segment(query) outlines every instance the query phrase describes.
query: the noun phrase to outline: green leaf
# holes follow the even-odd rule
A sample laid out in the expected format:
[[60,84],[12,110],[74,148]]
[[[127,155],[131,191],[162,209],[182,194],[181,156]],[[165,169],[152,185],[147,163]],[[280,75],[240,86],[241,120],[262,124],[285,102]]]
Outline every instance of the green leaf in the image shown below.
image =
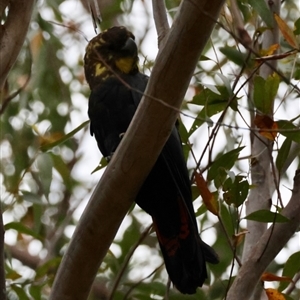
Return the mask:
[[283,135],[297,143],[300,143],[300,128],[295,126],[293,123],[287,120],[282,120],[276,122],[278,126],[278,131]]
[[293,76],[294,74],[294,79],[299,80],[300,80],[300,69],[299,68],[295,70]]
[[278,152],[278,154],[276,160],[276,166],[279,172],[283,169],[282,168],[284,165],[289,154],[291,145],[292,144],[292,140],[288,138],[286,138],[282,144]]
[[190,129],[189,134],[190,135],[200,127],[204,123],[208,121],[210,117],[222,111],[227,107],[230,96],[229,92],[225,86],[213,86],[216,90],[215,92],[210,88],[204,88],[200,93],[193,97],[192,101],[189,103],[197,105],[204,106],[204,108],[200,111]]
[[280,79],[278,75],[274,72],[274,73],[268,76],[266,80],[265,87],[265,102],[264,106],[266,111],[264,112],[266,113],[270,112],[272,109],[274,100],[277,94],[278,89],[279,87]]
[[11,269],[7,269],[9,270],[6,270],[6,276],[5,276],[8,281],[8,279],[14,281],[20,278],[22,278],[22,274],[21,276],[17,271]]
[[30,203],[34,203],[39,205],[43,205],[43,203],[40,196],[38,194],[29,192],[28,191],[20,190],[21,193],[22,191],[23,198],[22,196],[23,200],[30,202]]
[[258,110],[264,114],[269,114],[272,110],[274,100],[278,90],[279,84],[280,81],[279,76],[274,73],[268,77],[266,80],[260,76],[256,76],[254,80],[254,89],[253,98],[255,106]]
[[209,181],[213,180],[218,174],[220,169],[230,170],[232,168],[236,161],[238,157],[240,152],[244,147],[239,147],[226,153],[217,158],[213,163],[208,172],[208,177],[207,177]]
[[36,280],[41,278],[43,277],[50,272],[55,274],[56,273],[55,271],[58,267],[61,261],[61,257],[56,257],[52,259],[43,264],[44,265],[39,266],[37,270],[36,271],[36,276],[35,278]]
[[244,176],[236,176],[233,182],[231,178],[227,179],[224,184],[223,189],[223,195],[225,202],[229,205],[233,204],[237,207],[244,203],[248,194],[249,188],[249,184],[247,180],[246,180]]
[[260,76],[256,76],[254,79],[254,85],[253,100],[256,108],[261,111],[264,111],[263,103],[264,99],[264,93],[265,79]]
[[42,237],[35,232],[31,229],[27,227],[21,223],[17,222],[9,222],[11,223],[7,223],[4,227],[5,230],[13,229],[20,233],[29,235],[37,239],[42,240]]
[[290,220],[286,217],[278,213],[275,213],[268,210],[258,210],[246,216],[245,219],[255,221],[266,223],[284,223],[289,221]]
[[295,27],[294,34],[296,35],[300,35],[300,18],[298,18],[295,22]]
[[42,298],[42,292],[43,286],[37,285],[32,284],[31,286],[30,284],[29,291],[30,294],[34,300],[41,300]]
[[107,166],[108,162],[106,158],[102,157],[98,165],[91,173],[92,174],[98,171]]
[[52,181],[52,171],[53,163],[52,159],[50,155],[46,153],[41,153],[38,157],[36,161],[39,172],[39,177],[43,187],[43,192],[46,197],[48,196],[50,190],[50,186]]
[[12,283],[11,288],[11,289],[16,293],[20,300],[30,300],[30,299],[27,295],[25,291],[24,287],[20,287],[19,285],[13,284]]
[[223,204],[221,204],[220,208],[221,214],[221,218],[224,225],[226,229],[226,232],[231,236],[234,234],[235,230],[233,221],[231,221],[235,218],[232,216],[232,212],[231,210],[232,208],[227,206]]
[[182,122],[181,121],[178,127],[177,127],[180,134],[182,145],[183,152],[184,154],[185,160],[187,160],[189,153],[191,149],[191,147],[188,143],[189,136],[188,132],[186,128]]
[[75,134],[87,125],[91,121],[87,120],[70,132],[64,136],[60,139],[55,141],[48,144],[45,144],[40,147],[40,150],[44,152],[49,150],[58,145],[65,142],[75,135]]
[[58,171],[62,178],[64,182],[64,183],[68,190],[71,190],[73,181],[71,176],[70,175],[70,170],[64,161],[61,156],[56,155],[52,153],[49,153],[53,161],[53,165],[56,170]]
[[219,49],[221,53],[223,53],[229,60],[233,62],[237,65],[240,66],[244,66],[246,62],[247,58],[247,54],[241,52],[234,47],[233,47],[225,46],[227,47],[222,47]]
[[[286,262],[284,266],[282,276],[286,276],[292,278],[293,278],[295,274],[297,274],[300,270],[300,251],[291,255]],[[281,283],[280,281],[279,291],[282,291],[288,286],[289,282],[284,282],[283,280]]]
[[268,7],[265,1],[266,0],[249,0],[250,7],[251,5],[254,11],[256,11],[268,27],[271,28],[274,26],[274,21],[273,16],[271,11]]

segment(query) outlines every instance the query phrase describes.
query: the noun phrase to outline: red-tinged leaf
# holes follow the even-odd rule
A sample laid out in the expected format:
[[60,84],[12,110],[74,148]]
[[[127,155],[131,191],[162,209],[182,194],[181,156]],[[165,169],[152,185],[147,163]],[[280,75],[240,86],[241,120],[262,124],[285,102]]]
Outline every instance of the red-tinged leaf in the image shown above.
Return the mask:
[[284,295],[277,290],[276,289],[268,288],[269,289],[265,289],[265,291],[268,297],[268,300],[285,300],[285,299]]
[[275,13],[274,12],[274,17],[279,28],[283,36],[290,46],[295,49],[299,49],[299,46],[296,37],[293,32],[284,20],[280,18],[280,16]]
[[259,132],[261,135],[268,139],[273,141],[276,139],[278,131],[278,127],[277,123],[272,120],[269,116],[265,115],[256,115],[255,119],[254,120],[254,124],[260,129]]
[[287,276],[279,276],[272,273],[266,272],[261,276],[261,280],[264,281],[280,281],[278,282],[285,281],[291,282],[293,281],[292,278],[291,278]]
[[214,196],[209,190],[207,186],[207,182],[204,180],[203,176],[199,173],[195,172],[195,178],[196,184],[199,190],[201,196],[205,205],[210,212],[217,216],[219,215],[219,208],[218,203]]

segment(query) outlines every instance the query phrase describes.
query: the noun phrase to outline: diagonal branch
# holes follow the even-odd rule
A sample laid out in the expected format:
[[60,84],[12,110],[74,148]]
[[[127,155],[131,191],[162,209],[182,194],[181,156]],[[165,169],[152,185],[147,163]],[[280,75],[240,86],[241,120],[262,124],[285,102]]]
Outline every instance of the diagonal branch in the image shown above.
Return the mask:
[[160,49],[160,46],[164,44],[164,42],[165,38],[169,31],[169,26],[167,17],[166,8],[164,2],[164,0],[152,0],[153,12],[154,19],[158,37],[158,46]]
[[294,186],[291,198],[287,206],[280,212],[285,216],[291,220],[285,223],[275,223],[264,233],[252,249],[251,254],[240,269],[238,274],[231,287],[227,296],[227,300],[244,299],[250,299],[253,291],[258,283],[261,276],[267,267],[297,230],[300,224],[300,170],[297,170],[294,179]]
[[[51,293],[50,300],[59,299],[70,300],[87,298],[91,286],[100,265],[121,223],[145,178],[154,164],[174,125],[177,115],[176,111],[144,96],[131,124],[95,190],[81,218],[56,276]],[[159,99],[163,99],[166,103],[179,108],[183,99],[201,52],[208,40],[224,1],[216,0],[184,0],[181,4],[179,12],[169,33],[164,47],[160,49],[148,86],[145,93]]]

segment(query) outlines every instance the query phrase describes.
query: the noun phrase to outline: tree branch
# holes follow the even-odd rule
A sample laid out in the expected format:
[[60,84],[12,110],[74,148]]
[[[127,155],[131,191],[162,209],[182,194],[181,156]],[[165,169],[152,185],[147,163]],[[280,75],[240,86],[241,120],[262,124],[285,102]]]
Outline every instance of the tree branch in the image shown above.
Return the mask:
[[158,38],[158,48],[160,48],[164,43],[165,38],[169,31],[169,27],[164,0],[152,0],[153,12],[154,19]]
[[[272,156],[273,142],[257,134],[254,134],[251,145],[252,160],[251,165],[251,178],[254,188],[250,190],[248,200],[246,203],[246,214],[248,215],[255,211],[264,209],[269,210],[271,206],[271,200],[272,196],[271,192],[271,188],[275,180],[274,179],[275,174],[271,172]],[[251,234],[246,235],[244,246],[242,261],[245,262],[251,254],[254,246],[259,238],[267,231],[267,224],[253,221],[247,221],[247,228]],[[268,30],[264,33],[263,42],[263,49],[268,49],[271,45],[279,43],[278,28],[274,27],[272,30]],[[266,78],[273,73],[278,63],[274,60],[271,64],[272,68],[265,64],[259,68],[260,75],[264,78]],[[280,0],[271,1],[275,6],[269,7],[271,11],[279,13]],[[247,299],[260,299],[261,288],[257,286],[257,289],[253,289],[253,297]],[[272,107],[268,113],[271,116],[273,116],[273,109]],[[253,113],[251,117],[255,117]]]
[[[54,282],[50,300],[59,299],[86,299],[93,281],[100,265],[121,223],[145,178],[154,164],[174,125],[177,115],[176,111],[165,106],[149,97],[144,96],[131,124],[95,190],[86,209],[83,214],[64,257]],[[200,54],[209,38],[220,10],[224,1],[216,0],[186,0],[181,3],[179,13],[168,35],[165,46],[161,48],[158,56],[145,94],[161,99],[178,109],[184,96]]]
[[271,263],[284,246],[297,230],[300,224],[300,178],[300,169],[296,171],[294,179],[294,185],[291,198],[287,206],[282,211],[283,215],[290,219],[290,221],[285,223],[275,223],[264,233],[252,249],[251,254],[240,269],[238,274],[231,287],[227,296],[227,300],[246,299],[250,299],[253,292],[267,266]]
[[14,64],[18,56],[25,39],[30,22],[34,4],[36,2],[33,0],[11,0],[8,5],[10,5],[8,15],[5,24],[1,26],[0,37],[0,42],[1,46],[0,51],[0,60],[1,64],[0,73],[0,89],[2,89],[5,81],[10,70]]

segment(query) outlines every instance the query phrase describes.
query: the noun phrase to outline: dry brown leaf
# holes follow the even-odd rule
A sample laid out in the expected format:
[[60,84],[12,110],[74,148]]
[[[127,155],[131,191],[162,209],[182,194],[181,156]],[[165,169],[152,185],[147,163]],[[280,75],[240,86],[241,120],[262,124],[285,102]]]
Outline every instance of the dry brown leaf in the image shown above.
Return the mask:
[[277,123],[272,120],[269,116],[265,115],[256,115],[254,120],[254,124],[260,129],[259,132],[261,135],[270,140],[274,141],[276,138],[278,131],[278,127]]
[[266,293],[268,297],[268,300],[285,300],[285,299],[284,295],[277,290],[276,289],[268,288],[269,289],[265,289]]
[[207,186],[207,182],[204,180],[203,176],[199,173],[195,172],[195,178],[196,184],[199,190],[201,196],[205,205],[210,212],[217,216],[219,215],[218,210],[219,212],[219,208],[218,203],[214,196],[209,190]]
[[296,37],[293,32],[292,30],[283,19],[279,18],[281,17],[275,13],[274,12],[274,17],[281,32],[286,41],[290,44],[289,45],[295,49],[299,49],[299,46]]

